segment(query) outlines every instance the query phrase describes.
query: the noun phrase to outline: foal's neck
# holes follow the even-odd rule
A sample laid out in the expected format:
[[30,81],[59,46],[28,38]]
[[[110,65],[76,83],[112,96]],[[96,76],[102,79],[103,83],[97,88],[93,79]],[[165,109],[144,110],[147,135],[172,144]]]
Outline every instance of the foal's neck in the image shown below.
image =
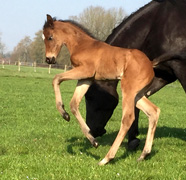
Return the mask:
[[78,27],[70,23],[68,23],[67,29],[69,30],[65,32],[67,32],[66,35],[67,38],[65,44],[67,47],[70,53],[70,55],[74,55],[72,54],[79,52],[83,49],[88,48],[88,46],[96,41],[97,41],[97,40],[88,35],[88,34]]

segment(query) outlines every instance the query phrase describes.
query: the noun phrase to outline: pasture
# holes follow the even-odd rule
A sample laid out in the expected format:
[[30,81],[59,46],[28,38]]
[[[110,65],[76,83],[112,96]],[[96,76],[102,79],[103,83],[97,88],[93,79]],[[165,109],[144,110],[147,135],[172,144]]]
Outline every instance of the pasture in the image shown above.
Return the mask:
[[[179,83],[176,82],[164,88],[150,98],[161,109],[161,113],[156,132],[151,155],[144,161],[137,163],[137,159],[140,155],[145,141],[148,124],[148,121],[145,115],[141,112],[139,126],[141,143],[137,151],[131,152],[126,149],[127,140],[125,139],[118,151],[114,160],[107,165],[102,167],[98,167],[98,162],[103,158],[108,151],[114,140],[120,127],[121,115],[121,99],[120,86],[118,86],[118,91],[120,95],[120,102],[106,128],[108,133],[102,137],[97,139],[100,145],[96,150],[83,135],[76,120],[70,112],[69,103],[76,85],[76,81],[69,81],[61,84],[61,91],[66,109],[71,116],[71,121],[67,122],[61,118],[55,106],[55,100],[52,85],[52,78],[62,70],[51,69],[51,74],[48,74],[48,70],[43,68],[37,68],[37,72],[34,72],[33,68],[29,67],[22,67],[21,72],[17,72],[17,66],[7,66],[3,69],[0,69],[0,180],[52,180],[86,180],[88,179],[95,180],[99,179],[104,180],[112,179],[149,180],[159,179],[171,180],[186,179],[186,156],[185,152],[186,146],[186,95]],[[83,99],[79,110],[85,118],[85,104]]]

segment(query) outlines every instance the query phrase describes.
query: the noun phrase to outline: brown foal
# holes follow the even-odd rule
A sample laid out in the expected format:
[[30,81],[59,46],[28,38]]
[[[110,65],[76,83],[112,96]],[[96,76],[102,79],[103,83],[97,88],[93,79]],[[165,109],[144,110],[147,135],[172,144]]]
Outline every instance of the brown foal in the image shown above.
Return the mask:
[[120,130],[114,142],[106,156],[98,165],[104,165],[114,158],[116,153],[126,134],[134,120],[134,108],[135,106],[144,112],[148,116],[149,124],[145,145],[142,153],[138,160],[142,160],[151,152],[154,135],[160,112],[159,108],[149,101],[144,95],[146,87],[148,87],[152,81],[154,76],[154,72],[150,61],[144,53],[135,49],[127,49],[111,46],[103,42],[97,40],[88,35],[85,31],[70,21],[58,21],[54,19],[49,15],[47,15],[47,20],[43,28],[43,37],[46,49],[46,61],[50,64],[55,63],[56,58],[62,46],[66,45],[70,53],[73,69],[55,76],[53,80],[53,86],[55,94],[56,106],[63,118],[69,121],[70,117],[65,110],[60,91],[60,85],[63,81],[70,80],[78,80],[77,86],[75,90],[74,94],[70,103],[71,111],[77,119],[83,133],[89,140],[93,146],[97,147],[98,144],[94,137],[91,135],[89,127],[86,124],[79,111],[79,105],[81,100],[94,80],[121,80],[122,100],[122,117]]

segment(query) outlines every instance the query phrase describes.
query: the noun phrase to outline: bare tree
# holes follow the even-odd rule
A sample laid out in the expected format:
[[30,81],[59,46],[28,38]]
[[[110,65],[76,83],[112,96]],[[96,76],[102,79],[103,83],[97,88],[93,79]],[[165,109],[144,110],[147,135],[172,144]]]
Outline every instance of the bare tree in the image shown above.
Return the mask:
[[123,9],[122,8],[116,9],[117,8],[112,8],[108,10],[106,10],[103,8],[99,6],[94,7],[92,6],[91,6],[87,8],[78,16],[72,16],[69,18],[78,22],[84,26],[86,28],[97,38],[104,41],[107,37],[112,31],[122,20],[125,16],[126,15]]
[[6,48],[4,43],[2,43],[1,38],[1,32],[0,35],[0,58],[3,58],[4,57],[4,53],[5,49]]
[[33,42],[32,41],[30,49],[32,60],[37,62],[38,63],[44,63],[45,61],[45,50],[44,43],[42,37],[42,30],[41,30],[37,32],[36,31],[35,36]]
[[13,54],[12,52],[11,59],[13,61],[17,61],[19,60],[23,62],[27,62],[30,61],[30,54],[29,50],[31,42],[32,42],[29,36],[25,36],[25,38],[21,40],[18,44],[14,49]]

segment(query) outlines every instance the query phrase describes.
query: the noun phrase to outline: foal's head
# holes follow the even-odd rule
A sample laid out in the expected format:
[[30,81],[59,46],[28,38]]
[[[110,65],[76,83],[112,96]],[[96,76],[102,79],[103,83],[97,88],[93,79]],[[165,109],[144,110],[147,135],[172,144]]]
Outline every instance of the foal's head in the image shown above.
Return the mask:
[[74,49],[76,49],[72,47],[77,46],[78,48],[78,44],[82,44],[83,41],[84,42],[85,38],[87,43],[87,39],[92,40],[93,37],[92,36],[86,29],[77,23],[72,21],[66,20],[68,21],[57,20],[49,15],[47,15],[47,20],[44,25],[43,28],[43,37],[45,45],[46,53],[46,62],[50,64],[54,64],[56,62],[56,58],[60,51],[61,47],[65,44],[70,51],[71,48],[71,52]]
[[59,53],[62,46],[64,42],[64,38],[59,35],[61,34],[58,27],[58,22],[49,15],[47,15],[47,20],[44,25],[43,28],[43,39],[45,44],[46,58],[46,62],[50,64],[55,64],[56,62],[56,58]]

